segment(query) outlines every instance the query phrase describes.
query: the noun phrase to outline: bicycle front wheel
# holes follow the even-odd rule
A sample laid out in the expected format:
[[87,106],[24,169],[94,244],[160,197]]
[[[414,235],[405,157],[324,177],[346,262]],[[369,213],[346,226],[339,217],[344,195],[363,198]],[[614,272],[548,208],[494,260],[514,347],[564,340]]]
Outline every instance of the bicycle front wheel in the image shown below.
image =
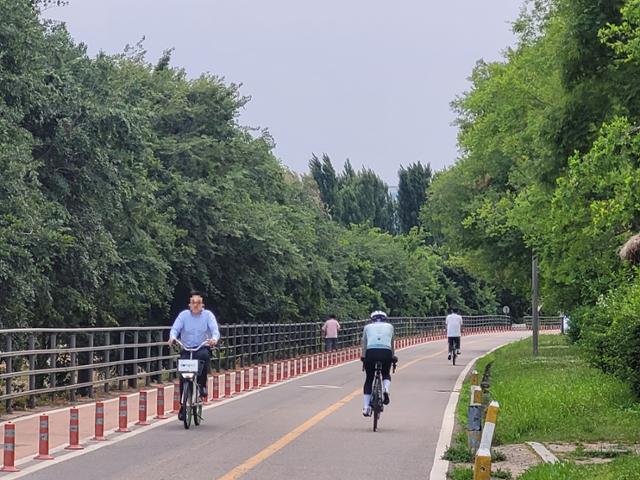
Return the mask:
[[184,411],[183,421],[185,430],[190,428],[193,415],[193,406],[192,399],[193,397],[192,392],[193,386],[193,382],[189,381],[185,382],[183,390],[183,399],[182,403]]

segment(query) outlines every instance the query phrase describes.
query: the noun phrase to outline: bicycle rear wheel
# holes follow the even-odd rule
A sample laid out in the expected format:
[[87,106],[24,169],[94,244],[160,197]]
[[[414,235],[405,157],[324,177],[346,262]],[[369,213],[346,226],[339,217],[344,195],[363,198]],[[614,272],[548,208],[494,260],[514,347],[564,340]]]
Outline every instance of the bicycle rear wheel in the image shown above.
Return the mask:
[[193,417],[195,425],[198,426],[200,425],[202,418],[202,402],[199,398],[193,407]]
[[456,360],[457,356],[455,349],[452,352],[452,363],[455,367],[456,364]]
[[378,409],[376,408],[374,408],[373,415],[373,431],[376,432],[377,430],[378,421],[380,416],[380,413]]
[[193,397],[192,392],[193,386],[193,382],[189,381],[184,383],[183,394],[183,399],[182,403],[184,410],[183,422],[185,430],[190,428],[193,415],[193,410],[192,399]]
[[378,423],[382,410],[383,406],[382,391],[382,385],[379,374],[376,375],[373,382],[372,389],[372,395],[370,404],[372,408],[373,426],[373,431],[376,432],[377,431]]

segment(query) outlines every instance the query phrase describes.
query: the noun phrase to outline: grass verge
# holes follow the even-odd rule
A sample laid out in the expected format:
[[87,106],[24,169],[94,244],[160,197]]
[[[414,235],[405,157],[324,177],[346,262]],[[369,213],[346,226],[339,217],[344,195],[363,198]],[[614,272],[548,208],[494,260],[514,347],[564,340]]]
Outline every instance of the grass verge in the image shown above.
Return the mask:
[[[588,365],[576,346],[568,345],[565,337],[557,335],[541,335],[539,341],[539,356],[532,357],[532,342],[530,338],[504,347],[478,361],[477,369],[481,375],[487,363],[493,361],[490,383],[491,397],[499,402],[500,406],[494,444],[507,443],[521,443],[527,441],[599,441],[638,442],[640,434],[640,403],[634,397],[628,385]],[[465,381],[457,411],[458,419],[462,425],[466,425],[466,411],[469,400],[469,383]]]
[[519,480],[627,480],[636,480],[640,479],[640,457],[636,456],[622,456],[607,464],[591,465],[578,465],[568,462],[551,465],[550,464],[540,465],[529,470],[519,477]]

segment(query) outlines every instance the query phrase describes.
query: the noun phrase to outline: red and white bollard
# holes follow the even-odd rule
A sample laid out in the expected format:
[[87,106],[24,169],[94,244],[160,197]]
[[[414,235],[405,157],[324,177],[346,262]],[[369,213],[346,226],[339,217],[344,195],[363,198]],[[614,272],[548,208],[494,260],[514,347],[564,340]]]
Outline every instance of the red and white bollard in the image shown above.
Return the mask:
[[243,384],[244,391],[249,391],[251,387],[250,386],[250,370],[248,367],[243,369]]
[[276,365],[276,381],[278,381],[278,382],[282,380],[282,362],[277,362]]
[[266,365],[262,365],[261,376],[260,386],[264,386],[267,382],[267,367]]
[[231,373],[226,371],[225,376],[225,397],[227,397],[227,398],[232,396],[231,387]]
[[70,410],[69,435],[69,445],[64,449],[71,450],[79,450],[84,448],[79,443],[79,412],[78,408],[72,407]]
[[149,425],[149,422],[147,420],[147,407],[148,391],[139,391],[139,396],[138,421],[134,424],[144,426]]
[[3,465],[0,471],[7,472],[17,472],[20,470],[15,467],[15,425],[11,422],[6,422],[4,430],[4,452]]
[[128,400],[126,395],[121,395],[119,398],[119,407],[118,411],[119,423],[119,428],[115,431],[124,433],[131,431],[128,428]]
[[214,374],[213,376],[212,399],[215,400],[219,400],[220,398],[220,377],[218,374]]
[[180,408],[180,384],[178,383],[174,383],[173,390],[173,399],[172,412],[170,413],[178,413]]
[[268,379],[269,384],[271,384],[275,382],[275,366],[272,362],[269,366],[269,381]]
[[234,394],[237,394],[241,393],[242,389],[242,384],[241,371],[236,369],[235,374],[235,382]]
[[164,419],[169,418],[165,414],[165,395],[164,386],[157,386],[157,391],[156,412],[155,419]]
[[106,439],[104,435],[104,402],[96,402],[95,407],[95,434],[92,440],[101,441],[105,441]]
[[256,389],[260,387],[259,378],[259,366],[255,366],[252,368],[253,374],[253,388]]
[[39,422],[39,451],[38,455],[34,457],[34,459],[41,460],[50,460],[55,458],[49,454],[49,426],[48,415],[44,414],[40,415]]
[[289,367],[290,363],[288,359],[287,361],[283,362],[283,379],[286,380],[289,378]]

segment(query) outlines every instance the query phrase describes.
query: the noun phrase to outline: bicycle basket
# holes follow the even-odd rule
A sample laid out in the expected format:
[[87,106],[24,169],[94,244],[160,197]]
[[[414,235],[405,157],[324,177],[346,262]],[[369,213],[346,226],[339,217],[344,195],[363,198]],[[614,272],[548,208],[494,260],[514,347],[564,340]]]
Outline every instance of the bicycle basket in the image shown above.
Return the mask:
[[178,359],[178,372],[183,373],[198,373],[198,365],[199,359]]

